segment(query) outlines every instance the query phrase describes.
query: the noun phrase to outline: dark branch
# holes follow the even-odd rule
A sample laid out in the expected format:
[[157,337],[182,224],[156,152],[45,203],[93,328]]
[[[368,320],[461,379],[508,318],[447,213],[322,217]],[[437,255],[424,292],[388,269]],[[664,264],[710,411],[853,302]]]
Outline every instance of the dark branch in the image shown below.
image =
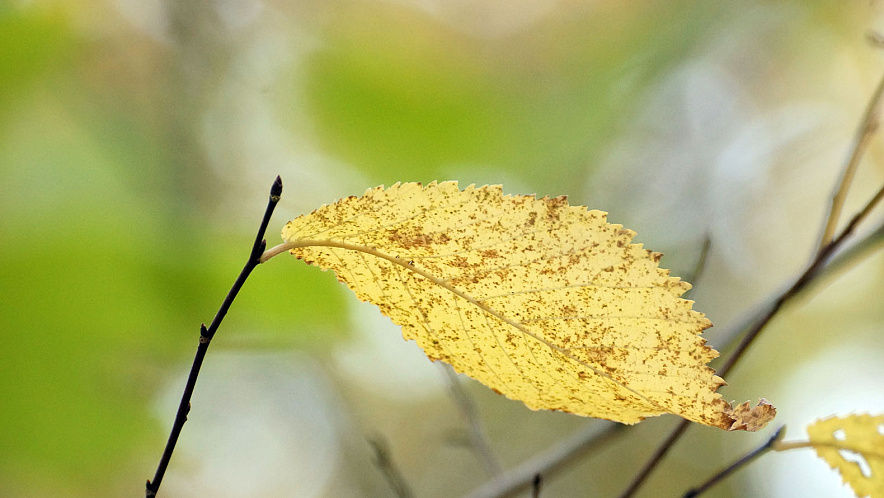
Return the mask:
[[781,439],[784,434],[785,426],[781,426],[769,440],[764,444],[717,473],[701,485],[686,492],[683,498],[693,498],[708,490],[713,486],[737,470],[750,463],[766,452],[771,450],[775,442]]
[[153,481],[147,480],[145,492],[147,498],[156,496],[180,434],[190,409],[190,403],[198,375],[210,342],[238,293],[252,271],[260,262],[260,258],[266,246],[264,235],[273,212],[280,198],[282,190],[282,181],[278,175],[271,188],[270,197],[254,244],[251,250],[249,258],[221,305],[213,320],[208,328],[203,323],[200,328],[199,343],[169,438],[159,464]]
[[832,240],[836,231],[837,223],[855,173],[873,135],[878,130],[882,101],[884,101],[884,78],[882,78],[875,90],[872,97],[868,103],[862,120],[856,133],[849,157],[845,165],[841,176],[830,203],[829,214],[823,230],[818,251],[822,251]]
[[882,186],[863,208],[851,220],[838,236],[824,247],[792,285],[781,297],[776,300],[766,314],[753,326],[717,373],[721,377],[726,376],[738,362],[764,328],[773,318],[784,304],[794,298],[812,282],[829,261],[833,254],[840,249],[853,233],[858,225],[884,197],[884,186]]

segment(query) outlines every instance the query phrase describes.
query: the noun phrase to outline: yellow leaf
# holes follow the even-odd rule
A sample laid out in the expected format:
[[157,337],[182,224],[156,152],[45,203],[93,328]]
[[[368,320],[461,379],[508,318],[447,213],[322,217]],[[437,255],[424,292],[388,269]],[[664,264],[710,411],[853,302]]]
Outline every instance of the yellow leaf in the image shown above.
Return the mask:
[[844,482],[848,483],[859,497],[884,498],[884,415],[873,416],[865,414],[842,417],[832,417],[816,421],[807,428],[811,444],[819,456],[827,462],[831,467],[840,471]]
[[289,222],[281,232],[286,243],[275,250],[287,250],[307,263],[331,270],[362,300],[375,304],[403,330],[403,338],[415,340],[430,359],[444,361],[507,397],[520,400],[533,409],[549,409],[629,423],[671,412],[693,421],[730,430],[756,430],[772,419],[776,411],[766,402],[752,410],[747,404],[735,409],[715,392],[724,382],[705,364],[719,354],[698,335],[711,324],[703,314],[692,310],[692,302],[678,297],[691,287],[657,266],[661,255],[630,243],[635,232],[606,222],[606,213],[568,205],[565,197],[503,196],[501,186],[466,187],[462,192],[454,181],[424,186],[412,183],[370,189],[361,197],[347,197]]

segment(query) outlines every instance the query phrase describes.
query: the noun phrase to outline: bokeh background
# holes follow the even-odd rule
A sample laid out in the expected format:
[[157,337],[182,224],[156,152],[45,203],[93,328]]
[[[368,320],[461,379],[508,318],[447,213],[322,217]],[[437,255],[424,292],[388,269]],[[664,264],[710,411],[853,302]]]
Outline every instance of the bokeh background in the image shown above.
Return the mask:
[[[503,183],[506,193],[568,194],[572,203],[607,210],[611,221],[639,231],[638,241],[666,254],[662,264],[679,276],[692,273],[706,238],[712,241],[707,265],[690,296],[717,326],[706,333],[711,343],[800,270],[813,251],[830,196],[865,104],[884,71],[884,52],[866,42],[866,31],[884,28],[880,1],[616,2],[565,0],[196,0],[6,1],[0,3],[0,495],[5,496],[141,496],[161,454],[203,322],[209,322],[247,256],[273,177],[281,174],[286,189],[268,235],[272,245],[284,221],[329,202],[383,183],[456,179],[466,184]],[[465,424],[449,393],[445,374],[371,307],[357,302],[331,275],[282,256],[255,270],[211,346],[181,440],[160,492],[167,497],[391,497],[368,440],[382,441],[416,497],[459,497],[489,480],[466,441]],[[788,422],[787,439],[802,439],[807,422],[835,413],[884,412],[884,259],[880,250],[786,308],[729,378],[726,399],[768,398],[780,409],[776,424],[755,435],[693,427],[639,496],[678,496]],[[503,467],[513,466],[596,422],[560,413],[537,413],[464,379]],[[621,491],[677,418],[666,416],[648,420],[544,483],[542,496],[613,496]],[[709,496],[853,496],[809,449],[771,455],[720,485]],[[881,138],[875,138],[852,189],[845,213],[852,214],[884,180]]]

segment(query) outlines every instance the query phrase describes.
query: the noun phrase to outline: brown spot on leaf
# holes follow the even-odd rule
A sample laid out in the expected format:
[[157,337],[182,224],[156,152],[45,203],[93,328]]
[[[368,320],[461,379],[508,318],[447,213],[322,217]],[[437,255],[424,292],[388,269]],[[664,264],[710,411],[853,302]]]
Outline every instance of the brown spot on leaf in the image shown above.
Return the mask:
[[456,255],[452,260],[450,264],[452,266],[460,268],[469,268],[469,263],[467,258],[459,255]]
[[528,219],[526,225],[531,226],[535,225],[537,216],[537,211],[533,211],[529,213]]

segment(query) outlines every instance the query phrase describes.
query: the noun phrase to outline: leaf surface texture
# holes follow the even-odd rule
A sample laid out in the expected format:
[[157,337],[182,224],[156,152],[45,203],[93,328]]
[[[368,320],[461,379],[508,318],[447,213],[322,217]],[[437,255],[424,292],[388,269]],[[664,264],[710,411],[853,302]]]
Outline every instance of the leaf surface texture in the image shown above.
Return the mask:
[[375,304],[403,330],[404,339],[415,340],[431,360],[442,360],[496,391],[535,409],[549,409],[629,423],[669,412],[699,423],[731,430],[758,430],[776,413],[770,404],[730,406],[716,391],[724,382],[706,364],[718,355],[698,334],[712,324],[680,296],[691,287],[657,266],[661,255],[631,243],[635,232],[607,222],[605,212],[568,205],[566,197],[546,198],[503,194],[500,186],[458,188],[456,181],[422,186],[414,182],[370,189],[361,197],[347,197],[287,223],[282,232],[286,250],[308,263],[331,271],[362,300]]

